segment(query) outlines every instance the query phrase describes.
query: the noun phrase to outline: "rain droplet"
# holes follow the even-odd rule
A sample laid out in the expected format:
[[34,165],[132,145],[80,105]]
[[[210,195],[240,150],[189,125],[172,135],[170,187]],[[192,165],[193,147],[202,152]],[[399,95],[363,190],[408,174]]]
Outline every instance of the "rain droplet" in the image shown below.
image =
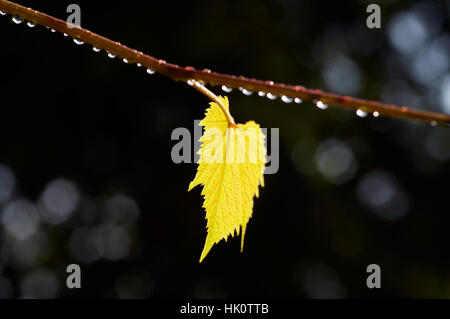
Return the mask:
[[263,97],[267,94],[266,93],[262,91],[259,91],[258,94],[258,96]]
[[108,57],[112,59],[113,59],[117,56],[109,52],[107,52]]
[[84,44],[84,42],[82,40],[74,38],[73,40],[75,44],[80,45]]
[[299,104],[303,102],[303,100],[299,98],[295,98],[294,101],[295,103]]
[[357,109],[356,114],[359,117],[363,118],[367,116],[368,114],[367,112],[361,109]]
[[437,126],[438,123],[436,121],[432,121],[431,120],[430,125],[434,127]]
[[13,15],[12,20],[15,24],[21,24],[23,22],[23,18],[19,16],[14,16]]
[[66,38],[68,35],[67,33],[63,33],[63,34]]
[[379,115],[380,115],[378,111],[374,111],[372,115],[375,117],[379,117]]
[[317,106],[320,109],[324,110],[328,108],[328,105],[319,100],[317,101],[315,101],[316,108]]
[[138,68],[139,67],[142,67],[142,64],[141,63],[137,63]]
[[242,92],[244,95],[249,96],[253,94],[253,92],[245,89],[243,89]]
[[100,48],[94,47],[92,48],[94,52],[99,52],[102,50]]
[[281,98],[282,101],[286,103],[290,103],[294,100],[293,99],[285,95],[284,94]]
[[123,62],[127,64],[129,63],[127,59],[125,58],[123,58]]
[[229,93],[232,91],[232,88],[228,87],[224,85],[221,86],[223,87],[221,87],[224,92]]
[[193,86],[195,82],[195,81],[191,79],[187,81],[187,84],[191,86]]
[[33,22],[31,21],[28,21],[27,24],[28,27],[33,28],[37,25]]
[[2,11],[0,11],[0,15],[4,16],[5,14],[6,16],[6,13]]
[[151,69],[147,69],[146,72],[149,74],[154,74],[155,72],[155,71]]
[[266,94],[267,98],[269,98],[271,100],[275,100],[277,97],[277,95],[275,95],[269,92],[269,93]]
[[54,33],[57,31],[55,29],[51,29],[51,32]]

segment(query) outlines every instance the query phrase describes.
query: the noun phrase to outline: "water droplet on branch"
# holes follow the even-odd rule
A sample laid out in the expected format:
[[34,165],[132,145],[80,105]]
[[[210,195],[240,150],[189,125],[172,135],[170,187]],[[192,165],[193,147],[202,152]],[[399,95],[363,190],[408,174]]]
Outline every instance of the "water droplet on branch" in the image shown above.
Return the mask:
[[295,98],[294,101],[295,103],[299,104],[303,102],[303,100],[299,98]]
[[249,90],[245,89],[243,89],[241,90],[244,95],[249,96],[253,94],[253,92]]
[[155,71],[151,69],[147,69],[146,72],[149,74],[154,74],[155,72]]
[[266,93],[262,91],[259,91],[258,94],[258,96],[263,97],[267,94]]
[[368,114],[367,112],[361,109],[357,109],[356,114],[359,117],[363,118],[367,116]]
[[80,45],[84,44],[84,42],[82,40],[74,38],[73,40],[75,44]]
[[33,22],[31,21],[28,21],[27,24],[28,27],[33,28],[37,25]]
[[315,103],[316,107],[322,110],[324,110],[328,108],[328,105],[319,100],[317,101],[315,101]]
[[0,15],[4,16],[5,14],[6,16],[6,13],[2,11],[0,11]]
[[291,98],[285,95],[284,94],[281,98],[282,101],[286,103],[291,103],[293,100],[293,98]]
[[277,97],[277,95],[275,95],[269,92],[269,93],[266,94],[267,98],[269,98],[271,100],[275,100]]
[[94,47],[91,49],[95,52],[99,52],[102,50],[100,48]]
[[378,111],[375,111],[371,114],[375,117],[379,117],[379,115],[380,115]]
[[108,57],[112,59],[113,59],[117,56],[109,52],[107,52]]
[[224,92],[229,93],[232,91],[232,88],[228,87],[224,85],[221,86],[223,87],[221,87]]
[[12,20],[15,24],[21,24],[23,22],[23,18],[19,16],[14,16],[13,15]]

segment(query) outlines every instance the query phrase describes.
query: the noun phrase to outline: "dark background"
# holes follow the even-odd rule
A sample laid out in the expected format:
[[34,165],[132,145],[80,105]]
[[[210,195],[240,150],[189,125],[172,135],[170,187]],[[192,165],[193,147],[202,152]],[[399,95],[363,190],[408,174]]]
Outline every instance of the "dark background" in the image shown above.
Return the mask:
[[[277,174],[265,176],[266,185],[255,202],[253,217],[248,225],[244,253],[239,252],[240,239],[234,238],[216,245],[202,264],[197,263],[206,235],[200,188],[187,193],[187,187],[196,174],[196,164],[174,164],[171,159],[171,131],[182,126],[193,132],[195,119],[201,119],[209,100],[183,83],[175,82],[159,74],[147,75],[143,69],[107,58],[105,52],[94,53],[89,45],[76,46],[70,39],[39,26],[32,28],[12,23],[10,16],[0,16],[1,105],[0,124],[0,298],[108,297],[131,298],[292,297],[333,298],[352,297],[450,297],[450,243],[449,226],[450,130],[412,121],[356,116],[352,112],[331,106],[327,111],[319,110],[310,102],[288,104],[234,91],[229,95],[233,117],[241,123],[252,119],[266,128],[280,128],[280,168]],[[366,28],[368,1],[210,1],[76,1],[81,7],[81,26],[153,56],[177,64],[320,89],[450,114],[449,1],[381,1],[382,29]],[[18,1],[22,4],[63,19],[67,18],[66,7],[74,1]],[[65,287],[67,264],[78,263],[82,270],[82,289],[70,290]],[[379,263],[382,273],[381,289],[371,290],[366,287],[366,266]],[[218,86],[214,91],[223,94]]]

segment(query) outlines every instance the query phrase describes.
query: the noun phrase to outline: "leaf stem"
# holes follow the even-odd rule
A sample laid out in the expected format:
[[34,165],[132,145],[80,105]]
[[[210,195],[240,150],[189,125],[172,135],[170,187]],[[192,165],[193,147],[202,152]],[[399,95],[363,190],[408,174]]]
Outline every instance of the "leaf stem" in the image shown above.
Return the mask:
[[211,91],[207,89],[204,85],[197,81],[193,80],[188,80],[187,83],[209,98],[214,102],[219,105],[219,106],[224,114],[229,124],[229,126],[235,126],[236,124],[234,119],[229,111],[229,108],[225,105],[224,104],[222,100]]
[[130,63],[138,63],[152,70],[167,76],[176,81],[187,81],[191,79],[212,85],[220,85],[232,88],[239,88],[251,91],[270,93],[274,95],[313,101],[318,101],[343,107],[355,111],[360,110],[380,116],[386,116],[397,118],[420,120],[433,124],[450,126],[450,115],[446,114],[409,108],[405,106],[398,106],[364,99],[325,92],[317,89],[309,89],[299,85],[290,85],[225,74],[203,70],[197,70],[192,67],[182,67],[145,54],[80,27],[70,25],[64,21],[51,16],[6,0],[0,0],[0,11],[25,19],[80,40],[97,48],[102,49],[126,60]]

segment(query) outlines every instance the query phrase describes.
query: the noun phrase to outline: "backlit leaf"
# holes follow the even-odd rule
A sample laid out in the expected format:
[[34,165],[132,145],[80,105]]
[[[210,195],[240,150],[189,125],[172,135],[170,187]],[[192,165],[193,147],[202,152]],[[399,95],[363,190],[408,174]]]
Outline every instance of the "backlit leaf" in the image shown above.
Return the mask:
[[[200,258],[200,262],[206,257],[213,245],[223,239],[227,240],[228,236],[241,233],[241,252],[243,247],[246,226],[252,214],[254,197],[259,195],[258,189],[259,185],[264,186],[263,174],[266,160],[266,151],[264,143],[265,137],[258,124],[252,121],[242,124],[230,124],[219,105],[211,101],[210,107],[206,112],[206,116],[199,124],[204,127],[204,133],[200,140],[202,144],[199,153],[200,157],[198,170],[194,180],[189,184],[189,190],[198,185],[203,185],[202,195],[204,196],[204,207],[206,211],[207,227],[207,238]],[[227,97],[219,97],[228,109],[229,105]]]

